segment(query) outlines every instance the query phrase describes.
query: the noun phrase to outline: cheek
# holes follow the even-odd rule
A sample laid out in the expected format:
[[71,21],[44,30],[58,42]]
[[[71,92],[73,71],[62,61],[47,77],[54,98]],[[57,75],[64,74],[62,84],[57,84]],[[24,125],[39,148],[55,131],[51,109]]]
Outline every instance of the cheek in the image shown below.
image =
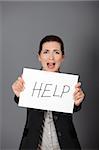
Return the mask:
[[59,56],[56,57],[56,62],[61,63],[62,63],[63,59],[63,57]]
[[60,67],[61,63],[62,62],[58,62],[57,61],[56,66]]
[[62,62],[60,61],[62,60],[58,60],[56,63],[56,67],[60,67]]
[[39,58],[40,62],[45,62],[47,59],[45,55],[41,55]]

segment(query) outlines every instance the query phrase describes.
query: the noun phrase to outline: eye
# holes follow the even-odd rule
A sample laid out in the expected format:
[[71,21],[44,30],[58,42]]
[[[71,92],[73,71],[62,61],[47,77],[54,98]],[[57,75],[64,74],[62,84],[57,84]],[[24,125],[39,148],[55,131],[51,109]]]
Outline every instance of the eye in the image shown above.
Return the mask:
[[42,53],[45,54],[48,52],[46,51],[44,52]]
[[44,53],[42,54],[47,54],[48,52],[48,50],[46,50],[42,52]]
[[61,54],[57,51],[54,53],[59,54]]
[[54,52],[56,54],[60,54],[62,52],[59,50],[55,49]]

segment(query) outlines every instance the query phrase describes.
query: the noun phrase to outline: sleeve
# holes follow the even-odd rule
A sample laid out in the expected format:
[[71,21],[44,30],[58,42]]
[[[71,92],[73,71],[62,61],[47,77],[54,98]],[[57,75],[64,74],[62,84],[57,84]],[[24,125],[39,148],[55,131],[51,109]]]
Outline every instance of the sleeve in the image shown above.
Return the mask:
[[82,103],[78,106],[77,107],[74,103],[74,107],[73,112],[76,112],[80,110],[82,106]]
[[15,94],[14,99],[14,100],[18,105],[19,100],[19,96],[18,98]]

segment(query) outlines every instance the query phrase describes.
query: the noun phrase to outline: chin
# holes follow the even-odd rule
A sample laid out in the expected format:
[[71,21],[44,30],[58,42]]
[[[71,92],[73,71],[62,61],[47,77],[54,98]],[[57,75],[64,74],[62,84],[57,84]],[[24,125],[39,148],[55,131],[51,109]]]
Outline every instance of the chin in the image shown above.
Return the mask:
[[54,72],[58,72],[58,69],[49,69],[46,71]]
[[59,70],[59,68],[56,68],[50,69],[46,67],[44,68],[43,69],[43,70],[51,72],[58,72]]

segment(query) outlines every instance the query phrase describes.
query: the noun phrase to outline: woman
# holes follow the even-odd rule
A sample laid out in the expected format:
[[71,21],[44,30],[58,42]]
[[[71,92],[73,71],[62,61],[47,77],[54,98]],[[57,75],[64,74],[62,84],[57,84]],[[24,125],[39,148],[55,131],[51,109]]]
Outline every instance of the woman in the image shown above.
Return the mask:
[[[19,149],[28,150],[34,150],[38,149],[45,150],[58,150],[81,149],[77,136],[72,120],[72,114],[67,113],[55,112],[40,110],[32,109],[28,108],[27,111],[27,117],[26,124],[24,130],[23,135]],[[59,72],[60,70],[60,66],[64,59],[64,46],[63,42],[60,37],[53,35],[48,35],[41,40],[39,48],[38,57],[39,60],[42,66],[42,70],[54,72]],[[81,105],[84,98],[84,94],[81,88],[81,84],[80,82],[75,85],[75,91],[73,96],[74,98],[74,112],[75,112],[81,109]],[[18,103],[20,94],[20,92],[24,90],[25,86],[24,88],[25,83],[22,77],[18,77],[18,78],[12,85],[12,89],[15,95],[15,102]]]

